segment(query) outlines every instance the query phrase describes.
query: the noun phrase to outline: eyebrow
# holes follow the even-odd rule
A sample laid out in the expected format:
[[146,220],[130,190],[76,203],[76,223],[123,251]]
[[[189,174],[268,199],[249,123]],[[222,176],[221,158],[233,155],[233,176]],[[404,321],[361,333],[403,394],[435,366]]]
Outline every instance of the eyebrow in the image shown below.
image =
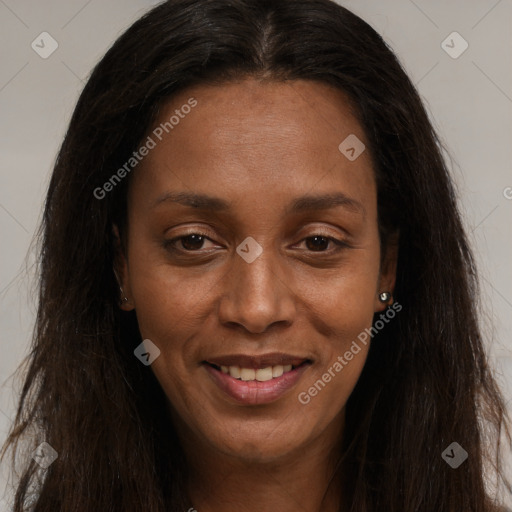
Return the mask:
[[298,213],[306,211],[319,210],[326,210],[341,206],[356,213],[361,213],[364,217],[366,213],[364,206],[358,201],[342,193],[330,193],[332,194],[314,195],[305,195],[296,199],[290,204],[285,213]]
[[[285,214],[296,213],[317,210],[326,210],[341,206],[351,211],[365,215],[366,213],[364,206],[358,201],[342,193],[336,193],[317,195],[305,195],[295,199],[290,203],[285,211]],[[177,203],[189,207],[211,211],[226,211],[230,209],[231,203],[223,199],[216,197],[203,194],[186,192],[169,192],[158,198],[152,206],[155,207],[162,203],[166,202]]]
[[230,203],[220,198],[210,196],[203,194],[184,192],[169,192],[158,198],[151,207],[155,207],[162,203],[167,202],[175,203],[194,208],[215,211],[229,210],[230,206]]

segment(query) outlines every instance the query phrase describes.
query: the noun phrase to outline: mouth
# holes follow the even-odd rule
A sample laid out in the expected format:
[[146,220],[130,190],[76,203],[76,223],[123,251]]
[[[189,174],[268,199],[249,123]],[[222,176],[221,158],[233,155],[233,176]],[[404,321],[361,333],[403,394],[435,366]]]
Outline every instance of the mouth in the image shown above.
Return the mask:
[[296,385],[301,376],[313,362],[311,359],[298,357],[282,354],[269,354],[264,356],[256,357],[240,355],[225,356],[203,361],[202,364],[216,385],[226,394],[240,404],[253,405],[273,402],[280,398]]
[[309,363],[309,360],[306,360],[301,363],[296,365],[289,364],[283,365],[279,364],[275,365],[270,365],[259,368],[254,368],[242,367],[238,365],[218,365],[205,361],[204,363],[221,372],[235,379],[245,381],[247,382],[252,381],[264,382],[281,377],[282,375],[287,373]]

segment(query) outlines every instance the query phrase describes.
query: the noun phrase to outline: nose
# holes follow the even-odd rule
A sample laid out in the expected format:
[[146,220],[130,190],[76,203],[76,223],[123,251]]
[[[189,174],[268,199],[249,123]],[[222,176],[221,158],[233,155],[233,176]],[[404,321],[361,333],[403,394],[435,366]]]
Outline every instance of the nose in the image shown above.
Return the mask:
[[264,333],[275,324],[291,325],[296,311],[292,280],[287,279],[284,270],[270,250],[265,249],[255,260],[249,263],[236,253],[233,258],[232,267],[225,277],[222,285],[224,289],[221,297],[219,309],[219,318],[222,324],[228,326],[241,326],[247,331],[254,333]]

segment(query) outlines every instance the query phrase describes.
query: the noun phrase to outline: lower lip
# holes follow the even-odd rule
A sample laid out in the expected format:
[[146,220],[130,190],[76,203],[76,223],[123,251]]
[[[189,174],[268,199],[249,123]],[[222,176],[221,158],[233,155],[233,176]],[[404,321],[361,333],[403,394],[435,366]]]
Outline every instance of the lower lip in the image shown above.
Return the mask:
[[203,365],[213,380],[222,391],[240,404],[249,405],[266,404],[276,401],[292,389],[310,365],[310,363],[305,363],[279,377],[264,382],[256,381],[245,381],[236,379],[205,363]]

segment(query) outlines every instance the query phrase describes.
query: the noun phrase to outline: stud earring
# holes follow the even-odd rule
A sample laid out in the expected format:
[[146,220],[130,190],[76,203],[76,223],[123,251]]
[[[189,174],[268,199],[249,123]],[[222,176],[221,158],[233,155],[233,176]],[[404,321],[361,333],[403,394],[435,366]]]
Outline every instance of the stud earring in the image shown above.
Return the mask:
[[392,297],[392,294],[389,292],[383,292],[379,294],[379,299],[382,303],[386,303],[389,302]]
[[122,287],[119,287],[121,292],[122,298],[121,296],[120,305],[122,305],[126,303],[130,301],[129,300],[124,293]]
[[119,289],[121,293],[121,298],[119,302],[120,307],[121,306],[128,302],[129,302],[129,300],[126,296],[120,284],[119,285],[120,282],[119,277],[116,270],[114,269],[113,269]]

